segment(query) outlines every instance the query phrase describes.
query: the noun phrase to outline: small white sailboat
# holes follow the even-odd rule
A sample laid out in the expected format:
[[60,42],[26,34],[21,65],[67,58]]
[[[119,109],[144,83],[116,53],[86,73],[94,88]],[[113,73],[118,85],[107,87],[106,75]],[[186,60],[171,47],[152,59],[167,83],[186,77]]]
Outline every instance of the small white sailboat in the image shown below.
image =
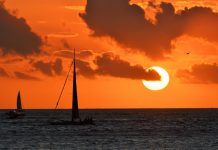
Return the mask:
[[23,109],[22,110],[22,105],[20,92],[19,90],[17,97],[17,109],[12,110],[7,113],[9,119],[13,119],[18,118],[25,116],[25,113]]

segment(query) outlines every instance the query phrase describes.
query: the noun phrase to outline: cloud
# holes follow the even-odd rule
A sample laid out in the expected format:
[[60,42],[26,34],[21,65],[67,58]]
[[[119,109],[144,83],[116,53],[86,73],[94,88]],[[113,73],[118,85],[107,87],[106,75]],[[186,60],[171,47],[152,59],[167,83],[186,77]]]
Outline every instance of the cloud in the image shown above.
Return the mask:
[[58,50],[60,51],[55,51],[54,54],[55,56],[62,57],[66,58],[73,59],[74,54],[73,51],[74,50]]
[[[72,50],[62,50],[58,51],[55,51],[54,54],[56,56],[62,57],[66,58],[73,59],[74,55],[74,51]],[[90,50],[82,50],[78,52],[76,52],[76,57],[81,59],[85,59],[90,57],[93,56],[93,52]]]
[[160,78],[159,74],[153,70],[146,71],[142,66],[138,65],[132,65],[128,62],[124,60],[120,59],[120,57],[111,53],[105,53],[101,56],[97,56],[95,60],[95,64],[97,65],[97,69],[96,70],[97,74],[104,75],[110,75],[116,77],[128,78],[132,79],[136,79],[153,80],[159,80]]
[[217,85],[218,81],[218,66],[215,62],[214,64],[196,64],[192,66],[191,70],[186,69],[182,70],[179,70],[176,75],[183,81],[185,82],[192,83],[216,83]]
[[11,58],[4,60],[0,63],[9,64],[10,64],[23,61],[23,59],[21,58],[12,58],[10,59]]
[[132,65],[127,61],[120,59],[120,57],[111,53],[105,53],[103,54],[98,56],[94,59],[94,63],[96,66],[95,70],[91,67],[89,63],[81,60],[77,60],[77,65],[78,73],[84,76],[89,77],[95,77],[96,75],[101,76],[108,76],[124,78],[135,79],[142,80],[140,79],[149,80],[158,80],[160,79],[160,75],[156,72],[153,70],[146,71],[142,66],[138,65]]
[[9,12],[1,2],[0,5],[0,23],[1,21],[0,30],[0,49],[2,49],[2,54],[16,53],[20,55],[26,55],[38,53],[40,52],[40,47],[42,43],[42,41],[40,37],[33,32],[31,31],[31,27],[27,24],[24,18],[19,18],[9,13]]
[[28,80],[38,80],[36,81],[41,80],[39,78],[32,76],[29,75],[21,72],[14,72],[15,76],[19,79]]
[[161,59],[171,52],[172,45],[171,42],[182,35],[186,34],[191,36],[200,37],[204,38],[208,40],[218,41],[218,30],[216,30],[218,23],[218,14],[212,11],[212,9],[204,7],[199,7],[185,8],[184,10],[180,10],[176,14],[174,6],[170,3],[163,2],[159,5],[151,4],[147,5],[153,9],[157,9],[157,12],[155,16],[155,23],[152,23],[150,20],[146,19],[144,10],[136,4],[129,4],[130,0],[118,0],[114,1],[110,0],[87,0],[87,4],[86,6],[85,13],[81,13],[80,16],[91,30],[93,31],[92,36],[97,37],[110,37],[120,44],[121,46],[140,51],[149,57],[153,59]]
[[[73,59],[74,54],[74,50],[73,49],[75,48],[71,47],[71,46],[68,42],[67,40],[63,39],[62,38],[61,42],[63,49],[61,50],[56,51],[53,53],[55,56],[59,56],[61,57]],[[84,59],[89,57],[93,55],[93,51],[91,50],[75,50],[76,56],[78,58],[84,58]]]
[[8,73],[5,71],[6,70],[0,67],[0,77],[9,77]]
[[91,78],[95,78],[96,73],[94,69],[92,69],[89,63],[85,61],[77,59],[76,62],[76,66],[78,70],[78,74],[79,74],[86,77]]
[[80,51],[77,55],[77,57],[82,58],[87,58],[93,56],[93,52],[90,50],[84,50]]
[[63,32],[61,33],[52,33],[47,35],[47,37],[58,38],[74,38],[80,35],[77,33],[71,33]]
[[41,72],[46,75],[51,76],[53,75],[52,71],[51,62],[44,62],[40,60],[40,61],[35,62],[33,65],[33,67]]
[[57,75],[61,75],[63,70],[62,61],[61,59],[56,59],[56,61],[52,64],[52,68],[53,68],[55,74]]
[[62,43],[64,48],[67,49],[72,49],[70,45],[67,41],[68,40],[62,39],[61,38],[61,43]]
[[42,73],[48,76],[59,75],[61,75],[63,70],[62,61],[61,59],[57,58],[54,62],[50,61],[51,62],[45,62],[41,60],[34,62],[32,65],[35,69],[40,71]]
[[69,6],[64,6],[65,9],[77,11],[84,11],[84,6],[75,6],[67,5]]

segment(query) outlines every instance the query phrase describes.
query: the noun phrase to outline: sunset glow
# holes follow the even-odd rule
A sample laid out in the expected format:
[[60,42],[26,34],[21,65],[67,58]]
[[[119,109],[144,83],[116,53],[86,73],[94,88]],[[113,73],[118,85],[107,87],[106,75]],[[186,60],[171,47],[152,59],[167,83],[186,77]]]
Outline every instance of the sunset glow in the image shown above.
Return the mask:
[[[0,2],[0,92],[0,109],[15,108],[17,93],[20,89],[23,107],[27,109],[34,108],[54,108],[73,57],[73,49],[76,49],[79,108],[218,108],[218,102],[217,92],[218,88],[218,5],[217,0],[206,1],[202,0],[189,1],[185,0],[148,1],[134,0],[65,0],[8,0]],[[58,108],[70,108],[72,99],[72,73],[71,73]],[[161,66],[167,71],[170,77],[170,83],[164,72],[152,71],[146,71],[151,66]],[[165,80],[159,82],[160,76]],[[158,82],[158,86],[152,86]],[[151,91],[163,88],[163,90]],[[151,89],[147,90],[145,86]]]

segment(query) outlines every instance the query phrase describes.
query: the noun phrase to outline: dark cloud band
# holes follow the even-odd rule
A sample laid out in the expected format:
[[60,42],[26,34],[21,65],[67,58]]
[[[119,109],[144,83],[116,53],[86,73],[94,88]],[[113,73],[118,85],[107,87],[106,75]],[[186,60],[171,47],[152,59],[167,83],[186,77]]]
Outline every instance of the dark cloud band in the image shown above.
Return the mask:
[[5,71],[6,70],[0,67],[0,77],[9,77],[8,73]]
[[149,3],[148,7],[152,7],[154,9],[159,9],[162,11],[157,11],[155,18],[155,23],[153,23],[149,20],[145,18],[145,13],[143,9],[137,5],[128,3],[131,0],[87,0],[87,4],[86,6],[85,13],[81,13],[80,16],[85,22],[89,28],[93,31],[92,36],[99,37],[109,36],[122,46],[137,50],[143,53],[149,57],[153,59],[160,59],[164,58],[167,54],[171,52],[172,44],[171,46],[172,41],[182,35],[186,34],[191,36],[200,37],[213,41],[218,41],[218,30],[216,30],[218,25],[218,14],[212,11],[212,9],[204,7],[198,7],[186,8],[176,13],[174,6],[170,3],[163,2],[157,6],[154,4]]
[[178,77],[183,81],[189,83],[214,83],[218,84],[218,66],[215,62],[214,64],[196,64],[192,66],[191,70],[185,69],[183,70],[179,70],[177,73],[177,77]]
[[34,62],[32,65],[35,69],[40,71],[42,73],[48,76],[59,75],[61,75],[63,70],[62,61],[61,59],[57,58],[54,62],[50,61],[51,62],[45,62],[41,60]]
[[41,80],[39,78],[29,75],[25,73],[16,71],[15,73],[14,71],[14,73],[16,77],[16,78],[24,80],[37,80],[35,81]]
[[15,16],[9,13],[9,12],[1,2],[0,5],[0,50],[2,50],[3,55],[6,54],[16,53],[17,54],[27,56],[25,55],[35,54],[40,52],[40,47],[42,43],[42,41],[40,37],[33,32],[31,31],[31,27],[27,24],[24,18],[18,18]]
[[94,58],[94,63],[96,66],[96,68],[95,69],[91,68],[89,63],[81,60],[77,60],[77,63],[78,73],[82,75],[87,77],[104,76],[108,76],[124,78],[135,79],[142,80],[140,79],[149,80],[158,80],[160,79],[160,75],[156,72],[153,70],[146,71],[141,65],[132,65],[127,61],[121,59],[118,55],[114,55],[113,53],[104,53],[104,54],[96,56],[95,60]]

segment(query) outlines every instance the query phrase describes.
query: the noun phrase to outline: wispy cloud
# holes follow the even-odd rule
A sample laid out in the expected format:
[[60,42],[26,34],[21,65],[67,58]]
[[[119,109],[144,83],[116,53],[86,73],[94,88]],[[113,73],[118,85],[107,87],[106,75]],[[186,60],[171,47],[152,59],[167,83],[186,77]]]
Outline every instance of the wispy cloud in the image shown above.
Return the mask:
[[58,38],[74,38],[79,36],[79,34],[77,33],[70,33],[63,32],[59,33],[55,33],[47,34],[47,37]]
[[[65,49],[67,50],[63,50],[55,51],[53,54],[53,55],[61,57],[73,59],[74,53],[74,51],[69,49]],[[77,50],[76,55],[76,57],[79,58],[84,59],[84,58],[88,59],[86,58],[93,56],[93,52],[90,50],[81,50],[78,52]]]
[[61,75],[63,70],[62,61],[61,59],[57,58],[54,62],[52,61],[48,62],[40,60],[33,63],[32,65],[35,69],[39,71],[45,75],[50,76],[57,75]]
[[4,70],[6,69],[0,67],[0,77],[9,77],[8,73]]
[[67,5],[69,6],[64,6],[65,9],[79,11],[84,11],[85,10],[85,6],[77,6]]
[[214,83],[218,84],[218,66],[215,62],[214,64],[196,64],[192,66],[190,70],[189,69],[179,70],[178,70],[176,75],[184,82],[187,83],[202,83],[206,84],[210,83]]
[[14,73],[16,77],[16,78],[26,80],[34,80],[38,81],[41,79],[38,78],[25,73],[16,71],[15,73],[14,71]]

